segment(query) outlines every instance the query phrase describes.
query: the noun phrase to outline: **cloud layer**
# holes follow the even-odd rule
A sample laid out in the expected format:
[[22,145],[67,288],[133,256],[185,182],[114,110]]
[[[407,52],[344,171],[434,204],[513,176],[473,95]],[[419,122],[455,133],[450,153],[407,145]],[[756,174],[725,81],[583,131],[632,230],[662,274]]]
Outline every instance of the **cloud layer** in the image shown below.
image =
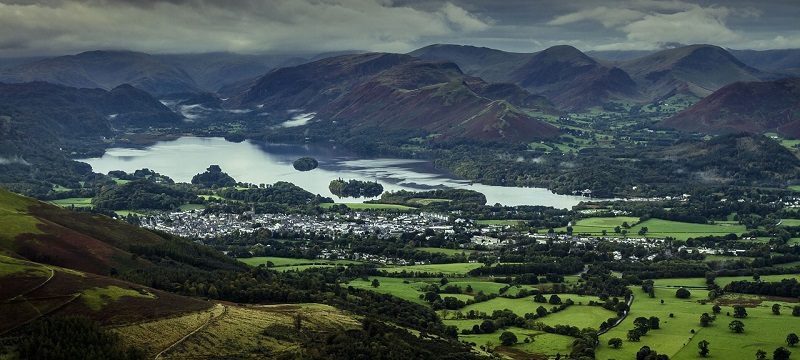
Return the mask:
[[572,44],[584,50],[620,49],[653,49],[664,43],[708,43],[735,48],[753,48],[758,49],[800,47],[800,31],[797,27],[795,15],[800,13],[800,2],[789,0],[756,2],[745,0],[728,0],[717,5],[710,0],[618,0],[613,2],[596,0],[542,1],[515,0],[106,0],[0,0],[0,57],[68,54],[97,49],[123,49],[157,53],[228,51],[250,53],[273,52],[315,52],[353,50],[405,52],[433,43],[453,43],[492,47],[510,51],[530,52],[557,44]]

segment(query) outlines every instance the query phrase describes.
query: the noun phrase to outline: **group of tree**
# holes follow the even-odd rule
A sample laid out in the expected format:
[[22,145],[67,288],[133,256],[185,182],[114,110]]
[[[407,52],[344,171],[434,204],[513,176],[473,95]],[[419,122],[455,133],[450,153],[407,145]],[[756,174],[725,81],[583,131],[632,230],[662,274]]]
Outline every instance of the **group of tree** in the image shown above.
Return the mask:
[[301,157],[293,162],[293,166],[296,170],[301,171],[309,171],[314,169],[318,167],[318,161],[311,157]]
[[221,167],[218,165],[210,165],[205,172],[194,175],[191,180],[192,184],[200,185],[209,188],[214,188],[231,187],[237,184],[236,180],[226,173],[222,171]]
[[364,197],[374,197],[380,195],[383,191],[383,186],[377,182],[371,182],[352,179],[345,181],[340,178],[330,182],[328,187],[331,193],[339,197],[351,197],[355,198]]

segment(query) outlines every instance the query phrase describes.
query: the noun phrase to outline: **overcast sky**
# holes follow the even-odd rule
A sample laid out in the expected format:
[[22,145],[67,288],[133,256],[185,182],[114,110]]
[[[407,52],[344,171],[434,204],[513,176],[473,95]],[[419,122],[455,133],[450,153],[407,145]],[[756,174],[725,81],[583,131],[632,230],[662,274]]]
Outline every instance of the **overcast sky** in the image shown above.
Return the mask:
[[570,44],[584,51],[601,50],[655,49],[668,44],[708,43],[735,49],[800,48],[800,0],[772,0],[754,1],[734,0],[698,1],[667,0],[264,0],[0,0],[0,57],[74,54],[82,51],[120,49],[159,53],[226,51],[246,53],[284,52],[317,52],[347,50],[406,52],[434,43],[475,45],[516,52],[533,52],[558,44]]

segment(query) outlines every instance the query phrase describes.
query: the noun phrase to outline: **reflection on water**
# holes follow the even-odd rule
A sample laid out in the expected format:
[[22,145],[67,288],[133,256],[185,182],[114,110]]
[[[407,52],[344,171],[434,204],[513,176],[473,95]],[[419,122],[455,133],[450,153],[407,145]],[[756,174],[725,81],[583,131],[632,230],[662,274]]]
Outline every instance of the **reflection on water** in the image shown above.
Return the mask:
[[[572,207],[585,198],[554,194],[543,188],[519,188],[482,185],[459,179],[453,174],[434,168],[431,162],[418,160],[381,158],[363,158],[337,148],[314,145],[299,145],[273,144],[249,141],[237,143],[229,142],[221,138],[184,137],[171,141],[164,141],[143,149],[109,148],[102,157],[79,160],[91,165],[95,172],[104,173],[114,170],[122,170],[130,173],[138,169],[147,168],[168,176],[177,182],[189,182],[194,175],[203,172],[210,164],[217,164],[237,181],[258,184],[270,184],[280,181],[291,182],[311,192],[336,199],[327,188],[330,181],[338,178],[380,182],[388,192],[403,189],[414,191],[441,188],[462,188],[475,190],[485,194],[489,204],[499,203],[506,205],[541,205],[562,208]],[[319,168],[308,172],[295,171],[292,164],[295,160],[305,156],[313,157],[319,161]],[[353,199],[342,199],[344,203]]]

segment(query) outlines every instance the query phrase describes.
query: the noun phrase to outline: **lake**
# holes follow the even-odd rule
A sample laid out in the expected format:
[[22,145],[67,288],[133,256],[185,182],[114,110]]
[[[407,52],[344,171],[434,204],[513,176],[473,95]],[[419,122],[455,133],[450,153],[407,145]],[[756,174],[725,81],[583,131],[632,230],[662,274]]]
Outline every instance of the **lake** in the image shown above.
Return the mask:
[[[159,142],[146,148],[109,148],[102,157],[77,160],[90,164],[95,172],[104,173],[114,170],[120,170],[130,173],[138,169],[147,168],[167,176],[178,182],[190,182],[193,176],[204,171],[210,165],[215,164],[239,182],[258,184],[272,184],[279,181],[291,182],[313,193],[332,198],[339,202],[351,202],[367,200],[371,198],[352,199],[348,198],[339,199],[328,190],[328,183],[336,178],[375,181],[383,185],[386,191],[403,190],[416,191],[443,188],[458,188],[474,190],[485,194],[488,204],[519,205],[540,205],[561,208],[569,208],[588,198],[555,194],[544,188],[520,188],[483,185],[460,179],[452,173],[435,168],[430,162],[421,160],[382,158],[364,158],[336,148],[319,145],[300,145],[274,144],[251,141],[236,143],[219,138],[183,137],[176,140]],[[295,160],[306,155],[318,159],[319,167],[311,171],[301,172],[294,169],[292,165]]]

